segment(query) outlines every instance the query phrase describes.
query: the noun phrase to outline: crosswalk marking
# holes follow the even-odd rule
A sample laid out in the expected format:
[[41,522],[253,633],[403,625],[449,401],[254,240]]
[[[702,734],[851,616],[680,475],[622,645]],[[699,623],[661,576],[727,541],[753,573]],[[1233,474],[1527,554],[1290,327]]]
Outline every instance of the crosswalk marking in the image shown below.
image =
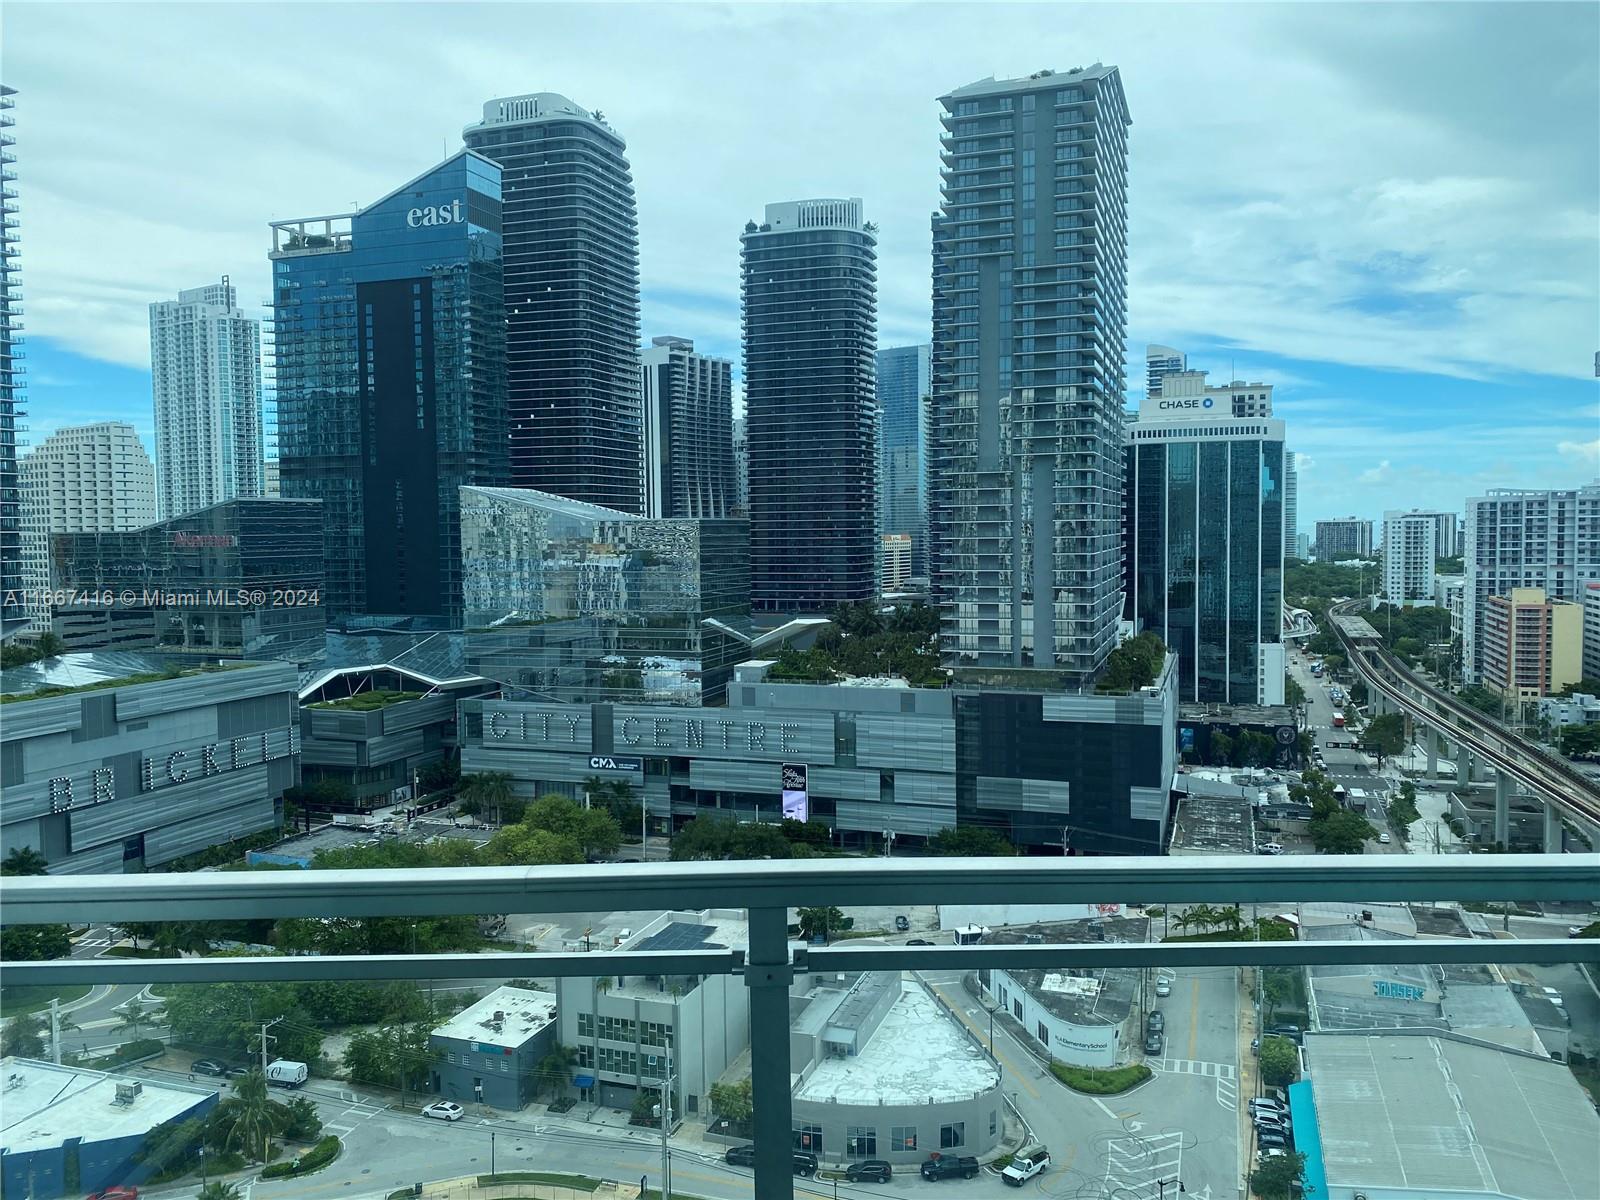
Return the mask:
[[1159,1181],[1170,1181],[1181,1176],[1182,1131],[1142,1137],[1113,1138],[1108,1144],[1104,1189],[1105,1194],[1121,1200],[1159,1200],[1161,1189]]
[[1232,1081],[1236,1078],[1236,1068],[1231,1064],[1196,1060],[1165,1058],[1153,1063],[1156,1070],[1169,1073],[1198,1075]]

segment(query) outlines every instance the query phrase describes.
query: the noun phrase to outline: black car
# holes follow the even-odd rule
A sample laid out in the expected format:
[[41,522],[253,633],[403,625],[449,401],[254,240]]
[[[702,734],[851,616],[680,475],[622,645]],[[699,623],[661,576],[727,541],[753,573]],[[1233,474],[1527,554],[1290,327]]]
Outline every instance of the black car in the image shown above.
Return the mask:
[[1162,1056],[1164,1048],[1164,1035],[1158,1031],[1152,1031],[1146,1036],[1144,1048],[1146,1055],[1153,1056]]
[[730,1147],[725,1154],[725,1161],[731,1165],[753,1167],[755,1162],[755,1153],[756,1149],[753,1143],[739,1146]]
[[226,1065],[216,1060],[202,1059],[191,1062],[190,1072],[194,1074],[221,1077],[227,1074],[228,1069]]
[[793,1152],[793,1171],[796,1176],[810,1178],[816,1174],[819,1164],[816,1155],[811,1153],[797,1150]]
[[1153,1010],[1148,1014],[1147,1023],[1147,1032],[1164,1032],[1164,1014],[1159,1010]]
[[930,940],[920,939],[909,939],[906,944],[909,946],[929,946],[933,944]]
[[1284,1037],[1301,1044],[1303,1037],[1302,1029],[1297,1025],[1290,1024],[1276,1024],[1269,1027],[1267,1031],[1269,1035]]
[[1287,1147],[1288,1141],[1284,1135],[1275,1131],[1258,1130],[1257,1135],[1258,1146],[1263,1149],[1282,1149]]
[[845,1177],[848,1182],[890,1182],[893,1174],[891,1164],[882,1160],[866,1160],[853,1163],[847,1168]]
[[909,930],[910,926],[908,918],[904,915],[897,915],[894,919],[894,924],[897,931],[904,932]]
[[974,1179],[978,1175],[979,1165],[977,1158],[972,1156],[946,1156],[922,1162],[919,1173],[923,1179],[933,1181],[954,1178]]

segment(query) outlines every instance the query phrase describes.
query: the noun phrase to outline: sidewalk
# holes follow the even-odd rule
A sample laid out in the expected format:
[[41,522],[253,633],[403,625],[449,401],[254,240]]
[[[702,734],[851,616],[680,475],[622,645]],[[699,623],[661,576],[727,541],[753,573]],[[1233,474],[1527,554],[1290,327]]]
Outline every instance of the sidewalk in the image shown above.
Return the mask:
[[1243,996],[1239,1009],[1240,1016],[1238,1038],[1239,1084],[1238,1088],[1239,1160],[1240,1195],[1248,1196],[1249,1177],[1252,1167],[1251,1157],[1254,1144],[1254,1130],[1249,1111],[1249,1100],[1259,1094],[1258,1057],[1250,1046],[1260,1033],[1254,994],[1256,974],[1261,968],[1242,968],[1238,973]]

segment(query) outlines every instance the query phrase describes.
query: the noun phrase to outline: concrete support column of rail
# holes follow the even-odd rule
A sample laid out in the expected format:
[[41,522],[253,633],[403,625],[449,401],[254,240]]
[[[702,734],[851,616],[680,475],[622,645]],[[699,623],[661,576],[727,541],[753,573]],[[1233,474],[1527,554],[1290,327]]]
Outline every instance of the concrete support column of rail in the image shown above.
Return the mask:
[[749,909],[749,951],[745,972],[749,996],[752,1096],[755,1154],[755,1200],[793,1200],[793,1141],[790,1060],[789,988],[792,977],[787,937],[787,909],[781,906]]
[[1543,851],[1548,854],[1561,854],[1564,849],[1564,828],[1560,812],[1553,803],[1546,802],[1544,809],[1543,832]]
[[1424,739],[1427,757],[1426,778],[1431,781],[1437,777],[1438,759],[1441,740],[1436,729],[1430,726],[1424,729]]
[[1495,772],[1494,840],[1502,849],[1509,844],[1509,804],[1513,786],[1512,780],[1508,773],[1502,769]]
[[1471,752],[1465,742],[1457,741],[1457,785],[1463,787],[1469,785],[1471,781]]

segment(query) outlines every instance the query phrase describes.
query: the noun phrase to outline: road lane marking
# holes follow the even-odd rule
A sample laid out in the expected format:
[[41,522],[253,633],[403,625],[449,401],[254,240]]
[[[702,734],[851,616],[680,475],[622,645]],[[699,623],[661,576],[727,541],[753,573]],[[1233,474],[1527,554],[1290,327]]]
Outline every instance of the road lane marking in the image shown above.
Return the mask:
[[1192,1060],[1196,1057],[1198,1026],[1199,978],[1191,979],[1191,996],[1190,1029],[1187,1057]]
[[989,1043],[984,1031],[978,1027],[964,1007],[957,1004],[936,985],[928,984],[945,1003],[946,1007],[958,1017],[967,1028],[973,1032],[980,1044],[988,1044],[990,1051],[994,1058],[1010,1075],[1011,1079],[1034,1099],[1040,1099],[1040,1093],[1034,1088],[1026,1075],[1022,1072],[1005,1056],[1000,1053],[995,1045]]

